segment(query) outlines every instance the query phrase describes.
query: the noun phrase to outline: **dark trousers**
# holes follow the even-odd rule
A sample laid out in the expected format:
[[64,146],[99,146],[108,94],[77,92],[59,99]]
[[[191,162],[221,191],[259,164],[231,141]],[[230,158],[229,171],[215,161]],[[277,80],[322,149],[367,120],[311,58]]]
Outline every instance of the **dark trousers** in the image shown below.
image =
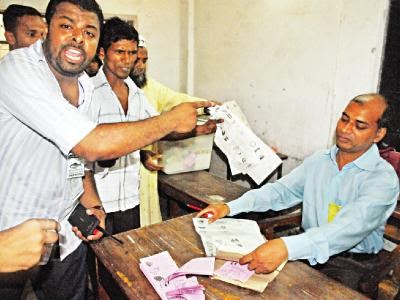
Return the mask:
[[20,299],[24,288],[28,279],[30,279],[36,295],[39,299],[86,299],[87,285],[87,271],[86,256],[87,248],[86,244],[82,243],[77,249],[61,262],[56,260],[51,261],[46,265],[36,267],[30,270],[7,274],[1,274],[0,279],[0,299]]
[[110,213],[107,213],[106,222],[106,230],[113,234],[117,234],[128,230],[135,229],[140,227],[140,212],[139,205],[131,209],[124,211],[118,211]]
[[324,264],[315,265],[313,268],[323,273],[329,277],[334,279],[351,288],[355,290],[358,290],[359,283],[361,278],[366,275],[370,273],[378,268],[380,264],[380,260],[378,255],[374,254],[359,254],[353,253],[346,252],[333,256]]

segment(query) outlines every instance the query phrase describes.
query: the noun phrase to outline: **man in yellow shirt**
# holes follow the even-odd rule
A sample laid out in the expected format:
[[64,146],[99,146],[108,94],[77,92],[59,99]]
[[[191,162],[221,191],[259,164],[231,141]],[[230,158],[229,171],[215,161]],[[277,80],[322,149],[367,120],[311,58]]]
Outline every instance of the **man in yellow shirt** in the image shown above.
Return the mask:
[[[204,99],[193,97],[186,94],[177,92],[163,85],[150,77],[147,77],[146,70],[148,58],[148,53],[145,40],[142,36],[139,36],[137,59],[133,70],[130,76],[137,86],[142,89],[149,102],[155,107],[158,112],[168,111],[174,106],[182,102],[203,101]],[[162,221],[159,203],[157,181],[157,170],[162,169],[161,165],[154,165],[154,171],[150,171],[141,165],[140,174],[140,218],[141,226],[145,226]],[[145,148],[148,150],[156,151],[155,145]]]

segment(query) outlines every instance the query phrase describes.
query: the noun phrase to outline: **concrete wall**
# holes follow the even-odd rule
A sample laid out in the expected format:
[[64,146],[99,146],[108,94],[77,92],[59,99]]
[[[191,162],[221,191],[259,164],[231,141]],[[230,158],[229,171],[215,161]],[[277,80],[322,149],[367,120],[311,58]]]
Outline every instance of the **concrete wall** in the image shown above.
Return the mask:
[[316,150],[331,145],[333,133],[337,118],[350,98],[360,93],[376,91],[379,76],[388,5],[388,1],[362,0],[271,0],[267,1],[257,0],[202,0],[195,2],[195,68],[194,72],[195,94],[221,100],[236,100],[242,107],[256,133],[265,141],[292,157],[302,159]]

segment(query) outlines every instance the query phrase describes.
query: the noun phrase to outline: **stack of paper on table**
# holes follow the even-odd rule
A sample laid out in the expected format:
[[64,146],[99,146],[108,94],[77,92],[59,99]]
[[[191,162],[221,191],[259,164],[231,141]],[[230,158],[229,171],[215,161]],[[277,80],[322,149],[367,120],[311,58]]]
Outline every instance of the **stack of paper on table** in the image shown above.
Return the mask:
[[166,251],[147,257],[141,258],[139,267],[158,294],[163,300],[170,299],[176,299],[201,300],[205,299],[203,286],[200,286],[195,276],[187,278],[185,275],[212,275],[214,268],[214,258],[208,257],[203,257],[192,259],[180,268],[176,264],[168,252]]
[[[239,258],[255,249],[266,241],[264,237],[260,232],[258,225],[255,221],[242,219],[223,218],[209,224],[208,219],[202,218],[193,218],[193,223],[196,231],[200,236],[207,256],[215,256],[216,258],[213,278],[256,291],[263,292],[267,286],[279,273],[285,263],[284,263],[275,271],[269,274],[250,274],[248,270],[246,271],[247,266],[240,266],[237,262]],[[242,280],[247,278],[249,280]]]
[[224,122],[218,125],[214,140],[215,143],[227,157],[232,176],[240,173],[247,174],[258,184],[265,180],[282,162],[275,152],[253,133],[249,126],[247,121],[236,102],[232,101],[219,106],[208,108],[211,114],[211,118],[216,119],[224,119]]

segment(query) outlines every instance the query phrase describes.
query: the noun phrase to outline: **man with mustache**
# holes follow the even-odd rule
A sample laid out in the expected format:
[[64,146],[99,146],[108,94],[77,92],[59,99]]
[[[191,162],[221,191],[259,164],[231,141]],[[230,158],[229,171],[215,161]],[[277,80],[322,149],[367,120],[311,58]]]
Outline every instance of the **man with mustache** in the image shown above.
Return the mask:
[[[147,99],[156,109],[160,113],[170,110],[173,106],[186,101],[204,101],[205,99],[194,97],[184,93],[177,92],[163,85],[152,78],[147,76],[148,50],[144,37],[139,35],[138,52],[135,64],[130,76],[137,86],[142,89]],[[157,181],[157,170],[163,169],[161,165],[155,166],[153,170],[146,169],[141,165],[140,172],[141,183],[140,188],[140,199],[142,199],[140,205],[141,227],[162,221],[159,204]],[[146,147],[146,152],[142,152],[143,155],[147,155],[153,152],[155,156],[157,149],[156,145]]]
[[[111,159],[119,157],[148,145],[174,131],[183,133],[192,130],[196,125],[197,108],[214,105],[206,102],[185,103],[160,116],[141,121],[99,125],[85,117],[92,98],[92,85],[87,75],[82,72],[95,55],[103,21],[102,11],[94,0],[50,0],[46,10],[46,18],[49,28],[45,42],[38,41],[30,47],[12,51],[0,61],[0,81],[2,85],[0,92],[0,137],[2,141],[0,152],[2,163],[0,167],[0,230],[10,228],[30,218],[49,218],[58,220],[61,224],[60,237],[60,251],[61,261],[53,261],[44,266],[31,278],[35,291],[40,298],[55,299],[84,299],[86,291],[86,248],[74,234],[66,220],[78,202],[88,209],[86,213],[95,215],[103,228],[105,215],[101,207],[92,179],[87,173],[84,177],[83,159],[90,161]],[[11,285],[0,281],[0,298],[8,299],[19,298],[30,271],[13,275],[20,278]],[[88,235],[87,240],[98,240],[103,234]],[[73,228],[78,237],[85,239],[77,229]]]
[[15,4],[10,4],[3,13],[3,23],[5,28],[5,32],[4,34],[10,50],[12,50],[24,47],[28,47],[39,39],[44,39],[47,32],[47,25],[43,20],[41,15],[35,8],[27,6]]
[[306,259],[313,265],[326,263],[330,257],[340,254],[339,258],[351,257],[345,270],[342,263],[335,279],[341,280],[353,288],[357,288],[359,277],[353,276],[344,280],[345,271],[351,272],[355,265],[351,259],[374,259],[374,255],[382,249],[384,228],[387,220],[395,208],[399,191],[399,180],[392,166],[381,158],[376,145],[386,134],[388,103],[383,96],[376,94],[367,94],[357,96],[349,102],[336,126],[336,144],[328,150],[318,152],[308,158],[296,169],[276,182],[248,192],[234,201],[224,204],[213,204],[198,213],[198,217],[208,213],[212,214],[211,222],[228,215],[232,216],[242,212],[276,210],[281,210],[302,203],[302,228],[306,231],[301,234],[270,240],[239,260],[241,264],[249,264],[248,268],[259,273],[268,273],[274,271],[283,261],[290,260]]

